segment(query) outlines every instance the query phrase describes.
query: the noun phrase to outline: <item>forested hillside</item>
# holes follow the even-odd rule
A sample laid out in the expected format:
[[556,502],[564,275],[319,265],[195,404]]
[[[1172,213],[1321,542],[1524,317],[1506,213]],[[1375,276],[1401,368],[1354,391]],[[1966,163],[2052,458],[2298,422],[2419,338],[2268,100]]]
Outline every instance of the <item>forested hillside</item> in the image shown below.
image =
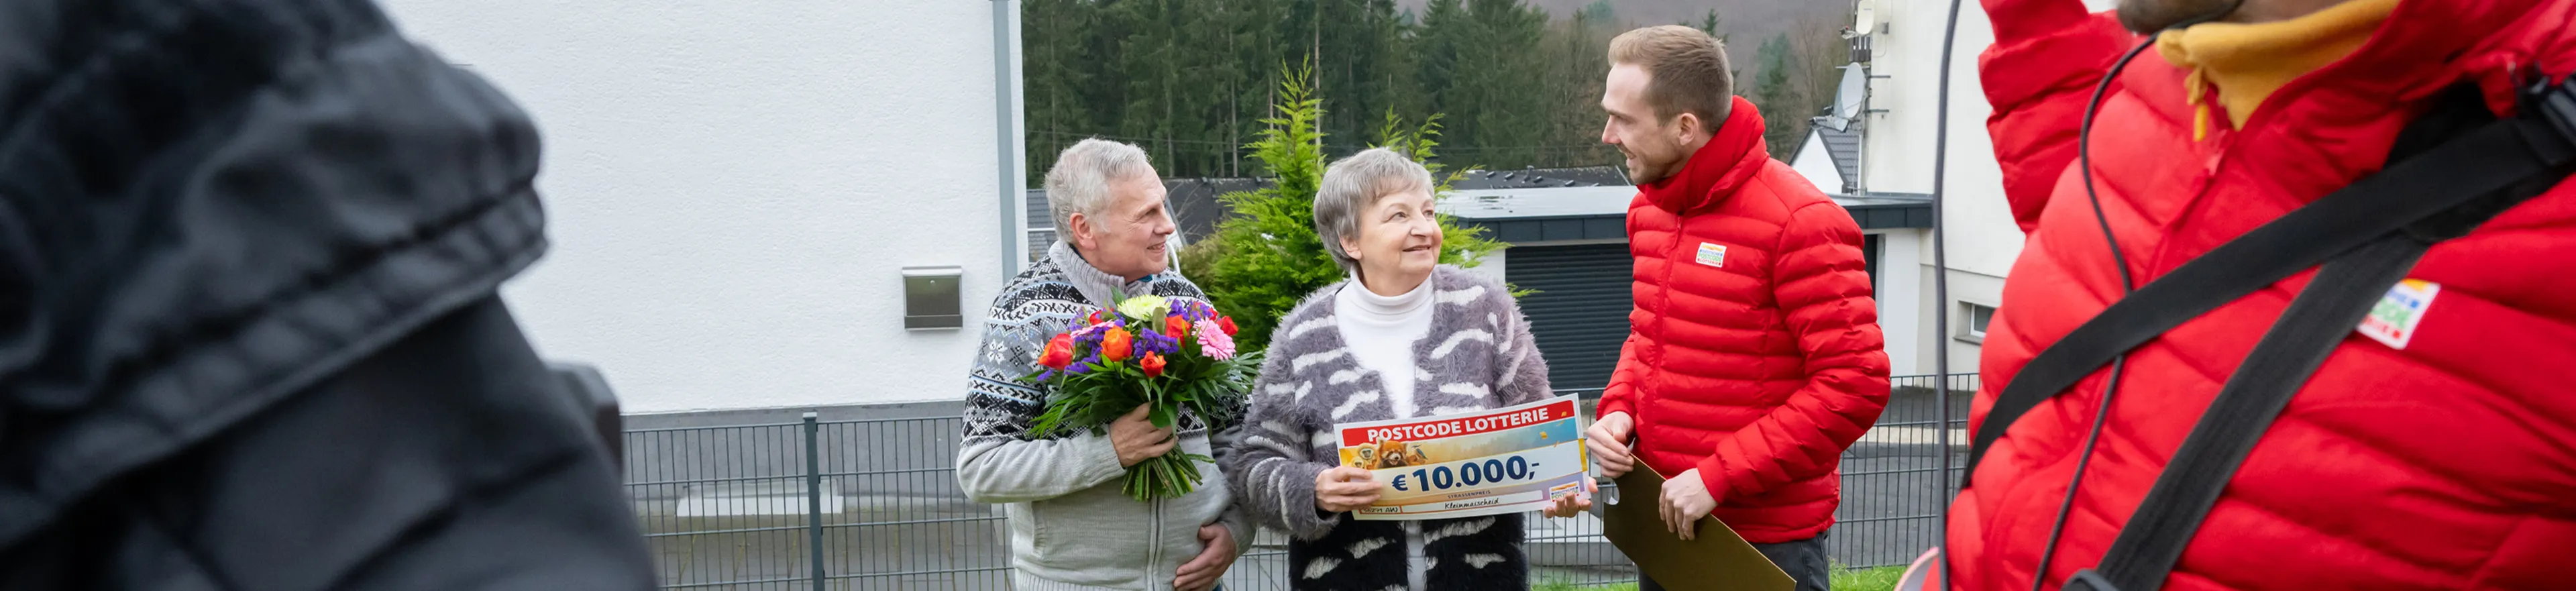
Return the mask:
[[[1034,181],[1062,147],[1087,136],[1109,137],[1145,146],[1167,178],[1261,176],[1242,148],[1262,128],[1282,68],[1314,61],[1326,152],[1337,157],[1382,140],[1375,135],[1390,112],[1410,122],[1444,113],[1444,160],[1454,166],[1507,168],[1616,164],[1618,153],[1597,141],[1602,120],[1598,105],[1608,39],[1631,27],[1682,20],[1662,18],[1682,10],[1699,14],[1687,23],[1726,37],[1738,74],[1737,91],[1763,106],[1775,154],[1785,158],[1825,103],[1848,53],[1838,34],[1850,4],[1834,0],[1594,1],[1569,10],[1563,0],[1290,0],[1023,0],[1023,32],[1029,160]],[[1643,20],[1622,13],[1632,8],[1657,20]],[[1771,22],[1737,21],[1739,11]],[[1746,32],[1771,32],[1766,38],[1746,39]]]

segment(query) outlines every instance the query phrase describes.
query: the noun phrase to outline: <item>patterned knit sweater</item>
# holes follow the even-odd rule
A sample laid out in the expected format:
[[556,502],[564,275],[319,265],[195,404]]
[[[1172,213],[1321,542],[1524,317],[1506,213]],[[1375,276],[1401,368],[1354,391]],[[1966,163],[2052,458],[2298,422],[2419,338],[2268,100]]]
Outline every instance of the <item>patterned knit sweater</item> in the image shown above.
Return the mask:
[[[1157,274],[1130,283],[1089,266],[1070,246],[1058,242],[1047,259],[1032,265],[999,293],[986,318],[984,341],[970,374],[964,431],[956,469],[959,486],[972,501],[1007,504],[1016,589],[1048,591],[1082,589],[1169,589],[1177,568],[1205,547],[1197,536],[1199,526],[1222,521],[1231,531],[1239,551],[1249,550],[1255,531],[1233,507],[1230,488],[1213,463],[1199,465],[1206,480],[1190,495],[1148,503],[1132,500],[1119,489],[1125,473],[1107,436],[1090,433],[1059,433],[1042,439],[1028,433],[1055,388],[1031,386],[1019,380],[1038,371],[1035,361],[1046,342],[1081,317],[1112,303],[1119,294],[1204,300],[1201,290],[1176,273]],[[1175,424],[1180,449],[1224,461],[1230,457],[1236,422],[1228,417],[1201,417],[1185,412]]]
[[[1353,520],[1344,514],[1327,514],[1316,508],[1315,478],[1338,463],[1333,424],[1394,418],[1378,376],[1353,359],[1335,320],[1334,297],[1340,289],[1362,289],[1346,281],[1317,291],[1280,322],[1255,389],[1243,437],[1224,465],[1240,496],[1240,508],[1260,524],[1291,534],[1289,573],[1295,590],[1378,590],[1405,588],[1409,579],[1402,522]],[[1432,275],[1436,303],[1430,333],[1414,347],[1416,405],[1427,415],[1458,413],[1536,401],[1550,394],[1545,364],[1535,349],[1524,318],[1502,284],[1454,267],[1439,266]],[[1428,568],[1427,589],[1527,589],[1527,564],[1521,550],[1523,515],[1514,514],[1419,522]]]

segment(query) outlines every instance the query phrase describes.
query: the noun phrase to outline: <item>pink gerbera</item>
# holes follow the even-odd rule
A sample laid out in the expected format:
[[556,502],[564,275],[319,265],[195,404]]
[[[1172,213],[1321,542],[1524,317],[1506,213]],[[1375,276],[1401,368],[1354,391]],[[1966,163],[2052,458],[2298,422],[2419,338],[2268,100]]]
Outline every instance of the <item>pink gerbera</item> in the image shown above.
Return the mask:
[[1212,359],[1221,361],[1230,359],[1236,354],[1236,346],[1232,337],[1218,327],[1216,322],[1205,320],[1196,321],[1196,330],[1192,331],[1195,335],[1205,354]]

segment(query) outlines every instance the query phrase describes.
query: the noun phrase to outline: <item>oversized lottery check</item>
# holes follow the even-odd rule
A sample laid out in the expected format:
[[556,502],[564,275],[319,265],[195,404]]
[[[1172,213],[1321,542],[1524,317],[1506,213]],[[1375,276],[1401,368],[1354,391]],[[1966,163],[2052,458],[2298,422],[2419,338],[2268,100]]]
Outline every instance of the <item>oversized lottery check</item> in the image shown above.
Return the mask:
[[1382,487],[1378,502],[1353,514],[1359,520],[1410,520],[1465,517],[1542,510],[1560,496],[1580,493],[1589,468],[1575,397],[1564,396],[1501,409],[1410,419],[1337,424],[1342,465],[1369,468]]

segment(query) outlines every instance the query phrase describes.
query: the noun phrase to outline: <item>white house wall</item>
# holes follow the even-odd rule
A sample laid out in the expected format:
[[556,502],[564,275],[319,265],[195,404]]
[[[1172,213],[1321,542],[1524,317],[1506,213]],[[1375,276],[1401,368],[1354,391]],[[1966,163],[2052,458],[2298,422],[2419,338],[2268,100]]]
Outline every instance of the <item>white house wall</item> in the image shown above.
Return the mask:
[[1811,184],[1829,193],[1840,193],[1844,187],[1843,179],[1820,135],[1812,130],[1793,156],[1792,167]]
[[[631,413],[959,399],[982,315],[1016,246],[1001,244],[992,7],[988,2],[717,2],[674,0],[386,0],[387,9],[413,37],[491,79],[533,114],[543,134],[545,158],[538,184],[546,202],[553,248],[532,270],[504,287],[504,295],[545,357],[597,364]],[[902,266],[960,265],[966,330],[904,331]]]
[[[1960,337],[1969,319],[1962,312],[1961,302],[1993,306],[1998,302],[2004,279],[1956,270],[1950,274],[1949,293],[1952,303],[1938,310],[1934,308],[1932,267],[1925,265],[1920,285],[1924,297],[1918,312],[1922,314],[1921,331],[1915,351],[1918,374],[1934,374],[1936,347],[1947,347],[1951,353],[1949,371],[1954,374],[1977,374],[1980,368],[1981,343]],[[1935,313],[1947,313],[1949,318],[1946,334],[1937,331],[1930,315]]]
[[[1928,231],[1918,238],[1922,267],[1914,357],[1916,373],[1933,373],[1936,347],[1950,348],[1952,372],[1974,372],[1978,346],[1956,339],[1958,301],[1993,304],[2025,241],[2002,191],[2001,174],[1985,124],[1992,110],[1983,93],[1977,69],[1978,57],[1994,41],[1987,15],[1973,2],[1961,6],[1952,51],[1944,207],[1950,285],[1948,302],[1935,301],[1933,280],[1941,271],[1934,266]],[[1868,191],[1933,194],[1934,148],[1939,117],[1940,61],[1949,2],[1945,0],[1873,0],[1883,29],[1873,41],[1872,75],[1869,107],[1886,112],[1870,114],[1863,147],[1864,181]],[[1953,334],[1937,334],[1933,314],[1950,314]],[[2085,0],[2093,10],[2110,9],[2116,0]]]
[[1925,350],[1920,337],[1929,330],[1928,316],[1921,311],[1919,303],[1931,297],[1923,278],[1928,277],[1928,253],[1924,250],[1926,230],[1906,228],[1887,230],[1882,237],[1879,258],[1880,274],[1874,287],[1883,339],[1889,355],[1893,375],[1917,375],[1934,373],[1928,363],[1921,363],[1916,352]]
[[[1875,0],[1884,30],[1873,42],[1872,75],[1872,94],[1869,107],[1887,111],[1871,115],[1863,149],[1867,189],[1875,192],[1934,193],[1932,147],[1936,138],[1940,92],[1940,65],[1947,0]],[[2000,171],[1985,123],[1992,110],[1983,93],[1977,68],[1979,55],[1993,42],[1991,26],[1983,10],[1972,2],[1961,7],[1953,48],[1945,204],[1949,268],[2001,278],[2008,274],[2024,240],[2003,194]],[[2096,11],[2112,7],[2113,0],[2087,0]]]
[[[1885,32],[1873,40],[1873,76],[1869,107],[1886,112],[1871,114],[1863,148],[1867,189],[1876,192],[1933,194],[1933,151],[1939,118],[1939,78],[1946,0],[1878,0]],[[1952,66],[1948,172],[1944,215],[1949,229],[1949,267],[2000,277],[2006,275],[2020,248],[2021,234],[2012,221],[1984,124],[1990,110],[1977,79],[1977,56],[1991,41],[1991,32],[1983,11],[1972,3],[1962,7]]]

